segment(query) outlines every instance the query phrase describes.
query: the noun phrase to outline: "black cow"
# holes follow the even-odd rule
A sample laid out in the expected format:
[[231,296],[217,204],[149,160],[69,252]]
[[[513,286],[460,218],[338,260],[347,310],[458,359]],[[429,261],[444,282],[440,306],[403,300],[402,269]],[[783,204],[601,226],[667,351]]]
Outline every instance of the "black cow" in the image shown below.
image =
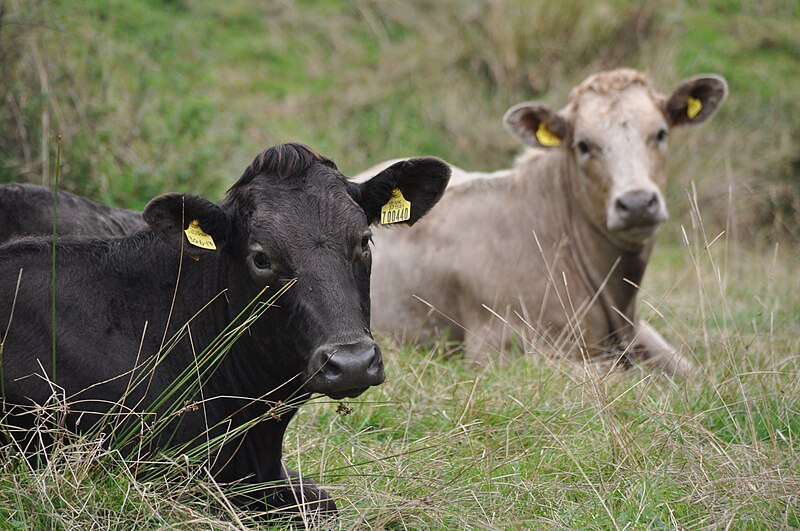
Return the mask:
[[[26,236],[39,236],[52,234],[53,225],[53,193],[46,188],[37,185],[12,183],[0,185],[0,243]],[[119,236],[131,233],[146,226],[140,212],[106,206],[83,197],[61,191],[58,196],[57,234],[108,236]]]
[[[246,432],[234,434],[213,459],[212,473],[217,481],[274,482],[256,493],[272,510],[296,506],[302,500],[311,511],[328,512],[337,510],[326,492],[308,481],[291,481],[296,474],[281,464],[282,437],[298,406],[316,392],[338,399],[357,396],[385,379],[381,352],[370,332],[370,225],[380,218],[381,208],[398,188],[411,203],[410,226],[439,200],[449,179],[450,168],[438,159],[422,158],[396,164],[362,184],[348,182],[331,161],[304,146],[289,144],[269,148],[257,157],[218,205],[194,195],[168,194],[152,199],[142,214],[149,227],[120,238],[63,237],[57,242],[57,334],[56,387],[62,389],[69,405],[68,428],[89,426],[125,393],[124,406],[157,414],[146,418],[146,427],[170,413],[153,402],[187,367],[190,375],[203,350],[225,329],[244,310],[268,286],[258,301],[265,301],[287,285],[294,284],[247,329],[216,367],[203,376],[202,388],[181,400],[181,411],[156,437],[144,430],[151,451],[184,445],[187,453],[206,440],[248,425]],[[11,424],[23,433],[34,425],[28,406],[48,402],[54,388],[42,375],[51,376],[50,243],[44,238],[15,241],[0,247],[0,333],[10,321],[3,354],[5,404]],[[179,337],[151,374],[141,380],[137,367],[153,359],[165,338]],[[184,231],[195,227],[195,240],[213,241],[216,251],[193,246]],[[23,270],[15,304],[18,271]],[[130,381],[143,382],[126,392]]]

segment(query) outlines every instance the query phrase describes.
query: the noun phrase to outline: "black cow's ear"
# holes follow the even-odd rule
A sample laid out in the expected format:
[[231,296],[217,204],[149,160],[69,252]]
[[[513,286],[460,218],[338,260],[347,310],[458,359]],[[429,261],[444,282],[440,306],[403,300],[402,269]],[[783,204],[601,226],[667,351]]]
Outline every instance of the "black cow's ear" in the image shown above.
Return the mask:
[[177,193],[170,193],[153,198],[147,205],[143,213],[144,220],[161,239],[176,249],[181,249],[194,256],[220,250],[228,238],[230,229],[227,217],[219,206],[203,198],[197,196]]
[[413,224],[428,212],[441,198],[450,179],[451,169],[444,161],[431,157],[409,159],[395,163],[368,180],[358,184],[358,192],[354,194],[357,201],[364,210],[370,224],[379,221],[384,224],[397,223]]
[[725,100],[728,90],[726,81],[723,77],[713,74],[695,76],[682,82],[663,103],[663,111],[671,127],[685,125],[692,125],[704,122],[714,114],[721,103]]
[[518,104],[512,107],[505,113],[504,122],[506,129],[519,139],[523,144],[533,147],[546,147],[546,148],[563,146],[570,147],[572,140],[572,128],[568,121],[546,105],[529,102]]

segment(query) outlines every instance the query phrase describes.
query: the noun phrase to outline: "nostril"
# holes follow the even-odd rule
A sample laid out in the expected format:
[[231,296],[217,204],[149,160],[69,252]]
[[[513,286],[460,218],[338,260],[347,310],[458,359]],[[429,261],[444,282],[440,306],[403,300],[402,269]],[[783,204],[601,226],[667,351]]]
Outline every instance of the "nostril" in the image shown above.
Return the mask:
[[617,210],[621,211],[622,212],[627,212],[629,209],[625,202],[621,199],[617,199],[615,205]]
[[321,367],[320,369],[323,374],[329,378],[334,378],[338,377],[341,373],[341,369],[338,364],[334,362],[331,355],[326,353],[321,356]]
[[661,207],[660,205],[660,201],[657,195],[654,193],[652,197],[647,204],[646,211],[648,215],[653,217],[657,216],[659,212]]
[[373,356],[370,364],[368,369],[371,373],[380,369],[382,365],[382,356],[380,351],[376,346],[373,350]]

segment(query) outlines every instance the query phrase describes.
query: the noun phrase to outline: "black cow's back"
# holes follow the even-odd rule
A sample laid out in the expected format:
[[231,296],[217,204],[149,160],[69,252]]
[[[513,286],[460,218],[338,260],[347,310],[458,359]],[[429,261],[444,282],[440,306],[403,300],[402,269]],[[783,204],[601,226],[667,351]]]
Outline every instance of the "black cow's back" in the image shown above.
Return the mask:
[[[52,234],[54,195],[49,189],[37,185],[12,183],[0,185],[0,243],[28,236],[42,236]],[[141,213],[135,211],[111,207],[62,191],[59,196],[57,233],[67,235],[120,236],[131,233],[145,226]]]

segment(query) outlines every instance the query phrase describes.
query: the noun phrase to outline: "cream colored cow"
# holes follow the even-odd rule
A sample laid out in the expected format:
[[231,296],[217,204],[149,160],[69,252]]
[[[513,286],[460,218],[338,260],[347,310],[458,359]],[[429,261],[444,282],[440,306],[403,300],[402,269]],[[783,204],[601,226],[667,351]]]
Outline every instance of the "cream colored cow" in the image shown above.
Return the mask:
[[669,216],[665,202],[667,139],[670,128],[701,123],[712,116],[727,94],[726,80],[716,75],[697,76],[681,83],[667,98],[656,92],[643,74],[626,68],[592,75],[571,91],[568,104],[558,112],[536,102],[512,106],[503,119],[508,130],[531,148],[518,159],[512,169],[476,175],[454,168],[450,186],[437,208],[413,232],[393,227],[376,229],[372,280],[372,325],[378,331],[403,340],[430,340],[449,326],[452,338],[460,339],[468,356],[480,361],[505,347],[514,335],[555,345],[561,351],[581,352],[585,357],[609,353],[657,368],[672,376],[689,377],[693,365],[637,316],[636,295],[652,250],[657,227]]

